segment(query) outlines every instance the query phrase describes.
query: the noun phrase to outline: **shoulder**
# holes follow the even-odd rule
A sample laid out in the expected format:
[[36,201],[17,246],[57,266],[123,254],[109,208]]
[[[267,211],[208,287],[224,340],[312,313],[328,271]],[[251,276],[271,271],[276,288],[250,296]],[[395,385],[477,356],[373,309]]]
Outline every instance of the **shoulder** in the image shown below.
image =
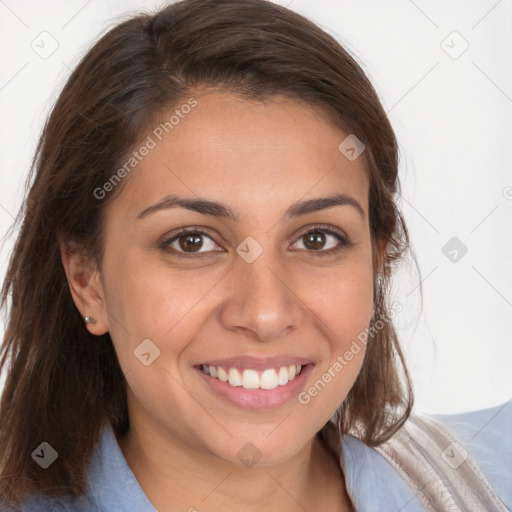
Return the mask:
[[428,505],[436,509],[456,509],[462,503],[467,510],[506,510],[512,510],[512,467],[510,463],[512,452],[512,441],[510,437],[512,421],[512,401],[489,409],[465,413],[448,415],[413,413],[399,430],[388,440],[375,448],[394,468],[413,489],[424,505]]
[[458,441],[462,447],[461,456],[465,456],[464,449],[482,471],[494,491],[508,508],[512,510],[512,444],[512,400],[498,406],[486,409],[464,413],[446,415],[432,414],[427,416],[442,424]]
[[0,512],[62,512],[98,512],[107,510],[113,512],[126,512],[130,511],[145,512],[157,512],[149,501],[128,465],[122,453],[111,425],[107,424],[104,428],[88,469],[88,477],[87,488],[84,494],[78,497],[74,497],[70,495],[54,497],[37,494],[31,495],[19,506],[10,510],[0,501]]

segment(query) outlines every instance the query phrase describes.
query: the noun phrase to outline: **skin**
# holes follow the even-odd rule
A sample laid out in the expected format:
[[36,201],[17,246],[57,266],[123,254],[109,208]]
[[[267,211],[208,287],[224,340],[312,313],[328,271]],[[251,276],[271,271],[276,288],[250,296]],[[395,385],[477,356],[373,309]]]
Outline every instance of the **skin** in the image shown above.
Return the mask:
[[[311,387],[370,323],[373,305],[372,250],[368,218],[368,182],[362,157],[350,162],[337,148],[347,135],[320,109],[282,98],[253,103],[227,92],[207,91],[193,95],[199,103],[135,168],[105,212],[105,244],[101,272],[91,263],[63,249],[62,258],[75,302],[83,316],[92,316],[97,322],[86,327],[96,336],[109,331],[128,384],[130,431],[117,442],[146,495],[158,510],[219,510],[220,505],[242,511],[352,510],[338,462],[315,435],[331,417],[348,393],[360,371],[365,352],[364,347],[306,406],[295,399],[273,410],[253,411],[232,405],[207,387],[192,366],[201,361],[242,355],[269,356],[284,354],[309,358],[315,365],[303,389]],[[138,213],[170,194],[188,198],[202,197],[223,203],[240,212],[240,220],[221,219],[180,208],[165,209],[137,220]],[[287,208],[298,201],[335,194],[344,192],[358,201],[364,211],[364,217],[353,206],[335,206],[292,219],[282,217]],[[161,244],[183,227],[202,227],[213,235],[202,237],[204,258],[190,257],[176,239],[168,244],[185,256],[175,255]],[[340,244],[329,232],[318,249],[305,239],[311,224],[340,229],[352,244],[328,256],[318,254]],[[262,254],[250,264],[237,254],[236,247],[250,235],[264,248]],[[134,355],[134,349],[146,338],[160,349],[160,356],[146,367]],[[252,468],[242,465],[236,454],[248,441],[257,447],[262,457]]]

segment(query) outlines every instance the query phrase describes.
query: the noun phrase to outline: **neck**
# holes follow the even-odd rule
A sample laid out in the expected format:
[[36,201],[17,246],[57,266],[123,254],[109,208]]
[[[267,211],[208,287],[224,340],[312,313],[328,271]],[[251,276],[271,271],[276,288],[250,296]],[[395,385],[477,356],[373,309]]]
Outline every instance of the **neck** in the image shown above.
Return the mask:
[[346,507],[348,498],[340,468],[333,456],[316,436],[287,461],[270,466],[258,467],[233,466],[200,448],[181,442],[174,437],[147,426],[132,423],[125,437],[118,439],[119,446],[142,489],[155,508],[161,512],[179,510],[206,512],[210,510],[217,510],[222,506],[246,512],[266,510],[279,510],[283,512],[294,512],[300,510],[318,510],[321,503],[326,503],[328,510],[337,510],[332,503],[339,503],[339,510],[351,510]]

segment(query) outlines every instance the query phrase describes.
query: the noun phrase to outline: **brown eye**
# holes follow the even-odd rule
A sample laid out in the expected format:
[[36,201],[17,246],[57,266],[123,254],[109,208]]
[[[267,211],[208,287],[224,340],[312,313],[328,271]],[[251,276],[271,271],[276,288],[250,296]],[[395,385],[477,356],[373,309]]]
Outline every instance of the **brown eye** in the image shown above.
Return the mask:
[[177,239],[180,247],[182,249],[186,252],[194,252],[199,249],[203,246],[202,235],[196,234],[185,234],[187,235],[182,235]]
[[326,237],[324,233],[318,231],[314,231],[307,234],[303,235],[304,241],[304,245],[309,249],[322,249],[324,244],[326,243]]
[[167,251],[181,255],[206,255],[206,253],[214,252],[218,252],[217,245],[209,234],[201,230],[195,229],[191,230],[183,229],[178,234],[167,239],[162,243],[161,247]]
[[350,242],[340,233],[332,228],[322,227],[315,228],[304,233],[299,237],[298,242],[294,243],[295,248],[303,249],[308,252],[315,253],[319,256],[329,255],[337,252],[349,246]]

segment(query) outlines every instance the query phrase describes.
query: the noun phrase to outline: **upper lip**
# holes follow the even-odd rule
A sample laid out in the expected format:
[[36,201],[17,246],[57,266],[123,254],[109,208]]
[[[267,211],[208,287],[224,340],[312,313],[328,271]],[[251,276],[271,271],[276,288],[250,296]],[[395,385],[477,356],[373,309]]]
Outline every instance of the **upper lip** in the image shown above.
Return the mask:
[[276,355],[278,356],[266,357],[242,356],[220,359],[208,360],[198,364],[202,365],[227,368],[238,368],[259,370],[263,370],[273,368],[279,368],[284,366],[297,365],[303,366],[313,362],[310,359],[284,355]]

